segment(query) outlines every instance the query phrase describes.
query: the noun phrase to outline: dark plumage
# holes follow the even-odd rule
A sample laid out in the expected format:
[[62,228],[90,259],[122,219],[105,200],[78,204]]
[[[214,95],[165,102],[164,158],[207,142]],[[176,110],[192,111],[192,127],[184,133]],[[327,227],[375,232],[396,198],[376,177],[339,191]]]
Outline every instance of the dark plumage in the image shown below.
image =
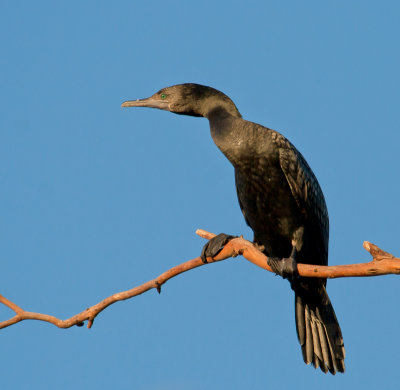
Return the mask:
[[[237,192],[240,206],[247,224],[251,227],[254,233],[254,243],[271,259],[270,265],[278,273],[288,278],[295,293],[295,313],[297,333],[301,346],[304,360],[307,364],[312,363],[316,368],[320,367],[323,372],[345,372],[344,361],[345,353],[341,331],[332,306],[325,288],[327,280],[296,277],[295,268],[296,262],[323,265],[328,265],[329,220],[323,193],[314,174],[302,155],[289,141],[278,132],[255,123],[244,120],[232,100],[221,92],[212,88],[196,84],[181,84],[163,89],[146,99],[123,102],[122,107],[152,107],[170,111],[177,114],[204,117],[209,120],[212,138],[218,147],[234,166]],[[230,237],[222,234],[211,240],[204,248],[202,258],[212,257]]]

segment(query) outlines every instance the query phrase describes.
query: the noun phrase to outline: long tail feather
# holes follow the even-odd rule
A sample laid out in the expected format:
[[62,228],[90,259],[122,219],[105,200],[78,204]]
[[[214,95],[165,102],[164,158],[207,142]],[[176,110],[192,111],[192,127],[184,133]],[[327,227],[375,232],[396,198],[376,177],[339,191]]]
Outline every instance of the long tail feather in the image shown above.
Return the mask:
[[329,372],[332,374],[345,371],[344,359],[345,355],[342,333],[333,308],[325,288],[323,285],[319,285],[317,290],[312,287],[307,289],[299,286],[295,289],[295,302],[296,326],[298,338],[302,349],[303,358],[306,364],[312,364],[315,368],[319,368],[325,373]]

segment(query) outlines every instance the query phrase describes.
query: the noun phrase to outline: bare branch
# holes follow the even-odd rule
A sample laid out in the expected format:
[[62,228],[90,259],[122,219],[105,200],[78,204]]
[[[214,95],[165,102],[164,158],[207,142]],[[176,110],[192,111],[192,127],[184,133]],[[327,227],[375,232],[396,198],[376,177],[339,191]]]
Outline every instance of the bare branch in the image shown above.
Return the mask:
[[[321,266],[305,264],[297,264],[299,275],[306,277],[333,278],[348,277],[362,277],[383,275],[392,274],[400,274],[400,258],[396,258],[391,254],[384,251],[372,243],[365,241],[362,246],[371,254],[373,258],[371,262],[334,266]],[[215,258],[214,260],[220,260],[240,254],[249,261],[258,266],[271,272],[273,272],[268,263],[268,257],[259,251],[251,242],[240,237],[231,240]],[[195,233],[204,238],[210,239],[216,235],[200,229]]]
[[[15,316],[8,320],[0,322],[1,329],[25,320],[38,320],[48,322],[60,328],[69,328],[73,326],[81,326],[88,320],[87,327],[91,328],[97,315],[109,306],[117,302],[135,297],[153,288],[161,293],[161,286],[170,279],[184,272],[204,265],[199,257],[173,267],[154,279],[132,289],[114,294],[68,319],[62,320],[50,315],[26,311],[0,294],[0,302],[15,312]],[[300,276],[309,277],[331,278],[373,276],[391,274],[400,274],[400,259],[386,252],[369,242],[364,242],[363,246],[373,257],[371,262],[337,266],[322,266],[303,264],[298,264],[298,271]],[[207,258],[210,263],[241,255],[254,264],[266,270],[273,272],[268,264],[268,258],[250,242],[240,237],[231,240],[215,258]],[[216,235],[202,230],[197,230],[196,233],[203,238],[210,239]]]

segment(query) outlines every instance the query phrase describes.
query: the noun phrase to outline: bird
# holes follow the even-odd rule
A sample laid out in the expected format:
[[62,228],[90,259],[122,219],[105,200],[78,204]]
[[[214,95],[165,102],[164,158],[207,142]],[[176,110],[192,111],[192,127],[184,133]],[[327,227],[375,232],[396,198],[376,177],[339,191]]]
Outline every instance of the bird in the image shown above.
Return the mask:
[[[297,263],[328,265],[329,220],[325,198],[316,177],[303,156],[290,141],[277,131],[253,122],[244,120],[233,101],[222,92],[211,87],[193,83],[185,83],[163,88],[148,98],[124,101],[121,107],[148,107],[169,111],[176,114],[208,118],[212,140],[233,166],[237,193],[239,204],[246,222],[253,231],[254,235],[253,244],[268,257],[268,263],[274,272],[289,281],[295,296],[295,319],[297,335],[301,348],[304,362],[331,374],[345,371],[345,351],[342,332],[326,289],[326,279],[299,277],[297,270]],[[201,255],[203,262],[207,262],[207,257],[214,257],[234,236],[222,233],[209,241],[203,248]]]

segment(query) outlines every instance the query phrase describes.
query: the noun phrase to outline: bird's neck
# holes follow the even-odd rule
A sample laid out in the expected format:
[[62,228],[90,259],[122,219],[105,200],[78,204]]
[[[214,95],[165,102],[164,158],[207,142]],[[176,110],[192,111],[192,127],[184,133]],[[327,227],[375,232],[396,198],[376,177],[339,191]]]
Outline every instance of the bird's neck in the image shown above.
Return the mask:
[[241,116],[232,115],[224,109],[219,107],[212,111],[210,113],[208,117],[210,125],[211,135],[214,141],[217,146],[235,167],[238,164],[246,147],[246,141],[245,134],[243,134],[243,129],[238,122],[241,122]]
[[241,115],[236,106],[231,99],[220,92],[221,96],[217,99],[213,98],[206,99],[200,103],[201,109],[201,115],[205,117],[211,121],[219,118],[221,119],[225,118],[229,116],[236,118],[241,118]]

